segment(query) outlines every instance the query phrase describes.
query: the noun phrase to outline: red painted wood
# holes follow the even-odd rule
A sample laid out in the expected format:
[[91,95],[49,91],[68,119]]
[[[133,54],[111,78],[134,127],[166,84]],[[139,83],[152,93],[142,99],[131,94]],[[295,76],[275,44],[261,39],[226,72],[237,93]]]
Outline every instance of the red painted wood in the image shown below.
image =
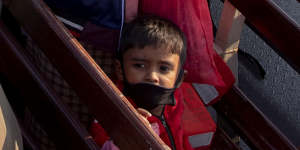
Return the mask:
[[61,24],[56,21],[54,16],[45,5],[39,0],[24,0],[20,1],[16,0],[12,0],[6,5],[19,22],[25,29],[36,43],[41,48],[68,83],[73,87],[77,94],[87,105],[91,111],[102,124],[102,125],[113,139],[116,144],[122,149],[148,149],[151,147],[154,149],[163,149],[161,139],[154,133],[149,130],[149,127],[143,124],[136,111],[101,69],[75,39],[75,38],[71,36]]
[[27,132],[26,131],[22,126],[22,124],[23,123],[19,122],[19,125],[21,129],[23,144],[24,149],[37,150],[39,149],[37,144],[36,143],[31,137],[31,135]]
[[233,87],[229,92],[225,94],[222,101],[218,102],[215,106],[218,112],[222,113],[233,124],[235,129],[250,142],[250,147],[251,145],[254,149],[265,150],[296,150],[296,147],[278,130],[276,126],[275,127],[254,104],[236,87]]
[[[16,87],[16,92],[20,92],[23,97],[25,102],[48,132],[49,136],[54,140],[59,149],[72,149],[93,150],[97,150],[98,148],[85,129],[73,115],[58,98],[58,97],[49,87],[43,78],[37,73],[36,69],[23,52],[22,48],[13,37],[6,29],[4,25],[0,21],[0,43],[1,47],[0,56],[0,73],[5,75],[5,76],[14,87]],[[29,146],[34,148],[35,145],[28,134],[23,130],[22,133],[25,141]]]
[[294,69],[300,73],[300,41],[299,43],[300,35],[300,26],[284,12],[271,0],[229,0],[246,18],[247,21],[256,28],[260,35],[266,39],[270,44],[276,48],[276,52],[278,52]]
[[[73,38],[66,33],[67,31],[63,29],[61,25],[54,21],[53,15],[41,4],[37,0],[33,0],[34,4],[29,0],[20,1],[12,0],[8,5],[13,13],[33,38],[49,57],[68,82],[76,91],[81,98],[85,100],[89,107],[96,115],[97,119],[103,121],[103,125],[122,148],[129,149],[143,149],[148,147],[148,141],[160,148],[159,144],[147,130],[136,116],[136,113],[125,99],[121,97],[121,94],[104,74],[101,70]],[[249,140],[255,148],[264,150],[273,149],[296,149],[259,111],[238,89],[233,89],[225,96],[225,100],[217,104],[216,108],[230,118],[242,133],[247,136]],[[235,5],[239,5],[240,10],[247,18],[260,32],[264,33],[265,37],[269,40],[284,53],[293,64],[300,65],[293,55],[299,56],[299,44],[293,40],[298,37],[299,30],[295,24],[286,17],[278,17],[280,24],[287,27],[277,34],[278,27],[274,28],[268,23],[271,18],[276,16],[273,11],[278,8],[272,7],[271,11],[261,4],[251,4],[247,2],[250,5],[246,7],[241,1],[231,0]],[[288,20],[287,25],[283,25],[283,20]],[[255,8],[252,10],[246,10],[247,7]],[[114,124],[116,120],[120,121],[118,125]],[[281,36],[288,40],[283,40],[279,38]],[[132,134],[132,139],[127,136]],[[265,16],[260,19],[259,15]],[[98,108],[102,105],[106,107]],[[115,112],[110,114],[106,112]],[[94,100],[101,98],[101,100]]]
[[211,150],[240,150],[237,145],[235,145],[227,135],[221,128],[217,128],[217,130],[214,136],[211,147]]

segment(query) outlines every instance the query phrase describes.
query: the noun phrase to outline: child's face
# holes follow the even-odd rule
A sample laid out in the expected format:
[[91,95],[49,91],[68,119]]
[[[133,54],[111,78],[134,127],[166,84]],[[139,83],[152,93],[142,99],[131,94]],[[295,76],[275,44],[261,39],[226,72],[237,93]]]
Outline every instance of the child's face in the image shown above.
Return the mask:
[[173,54],[168,50],[164,47],[158,48],[151,46],[147,46],[142,49],[130,49],[125,52],[123,56],[123,60],[125,75],[128,82],[132,84],[143,83],[149,83],[161,86],[167,88],[173,88],[176,81],[177,75],[179,71],[180,59],[178,54]]

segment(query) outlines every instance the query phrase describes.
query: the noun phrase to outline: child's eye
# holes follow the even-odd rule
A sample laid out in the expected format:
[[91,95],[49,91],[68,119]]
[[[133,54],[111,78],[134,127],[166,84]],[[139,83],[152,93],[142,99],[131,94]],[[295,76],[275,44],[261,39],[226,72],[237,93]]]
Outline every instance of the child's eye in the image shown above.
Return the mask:
[[145,65],[143,64],[133,64],[134,67],[138,69],[145,68]]
[[160,71],[163,73],[168,73],[170,70],[171,69],[167,66],[160,66]]

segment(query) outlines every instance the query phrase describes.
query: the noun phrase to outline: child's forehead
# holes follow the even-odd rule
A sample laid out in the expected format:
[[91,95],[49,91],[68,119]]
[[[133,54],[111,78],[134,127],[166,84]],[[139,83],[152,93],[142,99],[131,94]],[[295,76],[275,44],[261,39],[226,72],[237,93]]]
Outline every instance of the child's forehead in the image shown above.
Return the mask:
[[151,54],[162,55],[167,56],[178,55],[179,57],[179,54],[172,52],[172,50],[169,46],[163,45],[147,45],[149,46],[139,47],[135,47],[127,50],[125,53],[126,55],[126,53],[130,53],[134,55],[135,53],[136,55],[139,54],[149,55]]
[[151,52],[152,51],[156,51],[157,53],[175,55],[180,55],[176,53],[175,53],[172,46],[171,45],[163,44],[151,44],[153,45],[139,46],[135,46],[134,48],[128,49],[125,53],[128,51],[132,51],[133,50],[137,53],[142,53],[143,51],[147,51]]
[[125,61],[128,60],[137,60],[142,59],[150,61],[166,61],[174,63],[178,64],[176,63],[178,62],[179,64],[179,55],[175,53],[173,53],[166,47],[144,46],[146,47],[142,48],[138,48],[138,47],[130,49],[124,53],[123,57],[125,58],[126,57]]

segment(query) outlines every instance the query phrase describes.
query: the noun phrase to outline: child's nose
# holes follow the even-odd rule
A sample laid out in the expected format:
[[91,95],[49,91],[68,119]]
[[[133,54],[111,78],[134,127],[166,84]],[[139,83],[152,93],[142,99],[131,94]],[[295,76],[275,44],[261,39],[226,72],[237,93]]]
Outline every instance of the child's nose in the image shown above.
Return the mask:
[[146,82],[149,82],[154,84],[158,84],[159,80],[158,75],[156,72],[152,71],[148,73],[147,74],[146,79],[145,77]]

